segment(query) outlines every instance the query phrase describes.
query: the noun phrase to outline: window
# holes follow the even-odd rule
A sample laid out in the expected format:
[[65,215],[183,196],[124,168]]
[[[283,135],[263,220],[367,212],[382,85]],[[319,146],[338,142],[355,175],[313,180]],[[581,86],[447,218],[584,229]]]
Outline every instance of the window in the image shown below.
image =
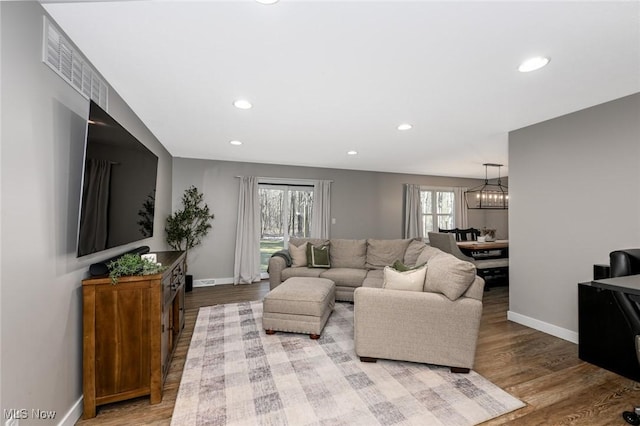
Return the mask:
[[305,185],[269,184],[259,184],[261,216],[260,250],[261,260],[261,271],[266,272],[270,256],[274,253],[285,248],[289,238],[310,238],[311,218],[314,187]]
[[455,219],[454,215],[455,209],[455,197],[453,191],[446,190],[430,189],[426,188],[420,190],[421,208],[422,212],[423,228],[425,236],[429,232],[438,232],[438,228],[443,229],[451,229],[455,228]]

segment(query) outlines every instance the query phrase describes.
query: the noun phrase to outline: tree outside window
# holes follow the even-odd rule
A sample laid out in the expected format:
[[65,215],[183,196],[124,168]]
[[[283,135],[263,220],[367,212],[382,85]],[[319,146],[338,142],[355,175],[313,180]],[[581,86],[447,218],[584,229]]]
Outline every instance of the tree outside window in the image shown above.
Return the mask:
[[451,229],[455,228],[455,219],[454,215],[455,209],[455,199],[454,192],[450,191],[433,189],[421,189],[421,205],[424,233],[431,232],[438,232],[439,229]]
[[261,271],[266,273],[270,256],[274,253],[286,247],[289,238],[310,238],[311,217],[313,202],[313,187],[307,186],[281,184],[277,185],[269,184],[260,184],[259,189],[261,216],[260,249],[261,255]]

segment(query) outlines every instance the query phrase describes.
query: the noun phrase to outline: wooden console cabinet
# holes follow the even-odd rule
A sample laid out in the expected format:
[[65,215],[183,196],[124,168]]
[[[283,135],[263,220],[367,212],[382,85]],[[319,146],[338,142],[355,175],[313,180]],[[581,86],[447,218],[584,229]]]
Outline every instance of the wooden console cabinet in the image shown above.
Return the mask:
[[150,394],[150,404],[161,403],[163,386],[178,338],[184,326],[185,268],[185,256],[183,252],[157,252],[157,261],[168,268],[161,274],[154,275],[121,277],[114,286],[108,276],[83,280],[83,374],[84,418],[91,418],[96,416],[96,406]]

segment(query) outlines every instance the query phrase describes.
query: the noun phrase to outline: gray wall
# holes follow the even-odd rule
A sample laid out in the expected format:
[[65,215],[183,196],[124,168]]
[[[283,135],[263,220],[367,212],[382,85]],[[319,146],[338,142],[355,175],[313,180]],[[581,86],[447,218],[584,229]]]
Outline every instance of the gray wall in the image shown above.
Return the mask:
[[577,339],[578,323],[577,283],[591,280],[593,263],[608,263],[608,252],[620,248],[640,247],[640,93],[512,132],[509,136],[510,226],[510,318],[571,340]]
[[[173,164],[173,208],[179,208],[181,195],[191,185],[195,185],[205,196],[205,200],[215,215],[212,230],[200,246],[189,253],[189,270],[196,279],[212,278],[227,279],[233,276],[239,181],[235,176],[250,176],[332,180],[332,217],[336,219],[336,224],[331,226],[331,236],[335,238],[402,238],[403,183],[409,183],[433,186],[463,186],[472,187],[478,185],[483,181],[470,179],[441,177],[302,167],[175,158]],[[493,212],[470,211],[469,225],[481,228],[489,221],[499,229],[499,235],[506,237],[507,227],[507,211]]]
[[[42,34],[44,9],[36,2],[0,2],[1,30],[1,204],[1,277],[2,289],[1,310],[1,410],[15,408],[54,410],[58,413],[54,422],[21,420],[19,424],[57,424],[69,413],[68,425],[79,414],[75,405],[82,397],[81,280],[86,277],[90,263],[112,257],[130,247],[145,244],[156,250],[165,249],[163,221],[156,219],[153,239],[77,259],[75,255],[82,161],[88,101],[42,62]],[[159,157],[156,208],[157,218],[165,218],[171,210],[171,157],[111,87],[109,93],[109,113]]]

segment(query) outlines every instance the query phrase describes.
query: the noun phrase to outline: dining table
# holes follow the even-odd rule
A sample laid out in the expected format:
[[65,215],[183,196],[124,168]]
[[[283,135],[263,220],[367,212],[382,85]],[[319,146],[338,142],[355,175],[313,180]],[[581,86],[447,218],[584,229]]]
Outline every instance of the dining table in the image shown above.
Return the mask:
[[476,257],[484,257],[492,252],[496,251],[496,255],[491,257],[508,257],[509,241],[507,240],[499,240],[483,242],[473,240],[471,241],[460,241],[456,242],[459,248],[466,254]]

